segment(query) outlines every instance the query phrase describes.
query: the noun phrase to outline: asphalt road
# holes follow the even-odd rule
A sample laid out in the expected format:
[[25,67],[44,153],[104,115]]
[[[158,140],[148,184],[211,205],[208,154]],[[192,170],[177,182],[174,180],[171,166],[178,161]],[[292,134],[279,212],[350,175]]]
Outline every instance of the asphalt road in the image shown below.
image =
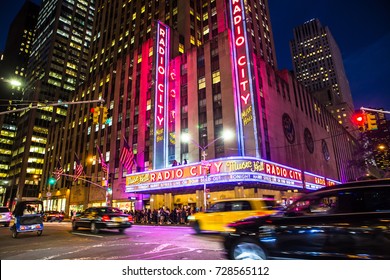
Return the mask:
[[103,230],[96,234],[91,234],[88,229],[83,229],[72,231],[70,222],[64,222],[60,223],[54,222],[52,223],[44,223],[44,230],[42,236],[37,236],[35,232],[19,234],[16,239],[12,238],[10,228],[0,227],[0,260],[224,260],[225,258],[222,248],[221,237],[217,234],[195,234],[191,227],[176,226],[135,225],[121,234],[116,230]]

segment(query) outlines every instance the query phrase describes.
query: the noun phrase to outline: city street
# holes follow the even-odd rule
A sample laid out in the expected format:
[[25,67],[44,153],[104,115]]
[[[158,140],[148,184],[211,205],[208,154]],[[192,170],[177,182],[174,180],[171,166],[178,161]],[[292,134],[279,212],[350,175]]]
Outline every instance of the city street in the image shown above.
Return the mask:
[[76,231],[72,231],[70,222],[56,223],[44,223],[44,230],[42,236],[37,236],[35,232],[31,233],[20,233],[16,239],[12,239],[10,228],[0,227],[0,260],[105,260],[221,260],[225,259],[222,248],[221,237],[217,234],[206,234],[196,235],[190,227],[180,226],[170,226],[136,225],[128,229],[122,234],[115,230],[102,230],[97,234],[91,234],[89,229],[80,229]]

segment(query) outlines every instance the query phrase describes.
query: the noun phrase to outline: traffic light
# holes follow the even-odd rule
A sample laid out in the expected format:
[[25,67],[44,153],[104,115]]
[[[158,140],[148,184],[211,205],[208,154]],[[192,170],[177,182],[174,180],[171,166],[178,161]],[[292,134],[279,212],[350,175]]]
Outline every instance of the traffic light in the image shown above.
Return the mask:
[[366,130],[366,126],[367,118],[366,114],[362,112],[354,114],[353,119],[353,121],[360,131],[360,132],[364,132]]
[[100,109],[101,108],[97,107],[95,108],[91,108],[91,112],[93,115],[93,122],[94,124],[98,124],[99,123]]
[[110,184],[107,188],[107,192],[110,196],[112,193],[112,189]]
[[52,177],[51,176],[48,180],[49,185],[54,185],[56,183],[56,179]]
[[102,124],[105,124],[107,122],[108,116],[108,108],[104,107],[103,106],[102,119]]
[[373,114],[367,113],[367,130],[369,131],[373,130],[377,130],[378,128],[376,116],[377,115]]

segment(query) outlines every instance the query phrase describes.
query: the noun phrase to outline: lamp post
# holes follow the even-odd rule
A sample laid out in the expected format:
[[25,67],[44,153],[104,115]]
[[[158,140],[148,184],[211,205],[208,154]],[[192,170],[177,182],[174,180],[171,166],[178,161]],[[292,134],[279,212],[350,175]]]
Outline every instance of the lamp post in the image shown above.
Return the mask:
[[186,143],[191,142],[201,150],[201,154],[202,162],[201,160],[203,175],[204,175],[203,192],[203,201],[204,209],[208,208],[207,207],[207,196],[206,192],[207,182],[207,171],[210,167],[209,163],[206,160],[207,153],[206,152],[207,148],[212,145],[217,141],[221,139],[223,139],[228,140],[232,138],[233,134],[231,131],[227,130],[223,132],[221,136],[215,139],[211,142],[208,144],[204,146],[202,146],[191,138],[189,134],[186,133],[182,135],[181,140]]

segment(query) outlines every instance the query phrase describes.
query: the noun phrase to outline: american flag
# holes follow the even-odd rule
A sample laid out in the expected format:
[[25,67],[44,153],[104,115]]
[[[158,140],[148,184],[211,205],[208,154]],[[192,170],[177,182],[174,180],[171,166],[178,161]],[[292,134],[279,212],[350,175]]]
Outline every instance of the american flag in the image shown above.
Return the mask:
[[59,160],[58,160],[56,168],[54,174],[56,180],[58,181],[61,177],[61,176],[64,172],[64,171]]
[[134,155],[128,143],[124,137],[124,143],[123,148],[121,152],[120,159],[120,161],[127,170],[131,170],[134,163]]
[[76,165],[74,174],[75,178],[74,176],[74,181],[77,181],[79,177],[83,174],[83,166],[82,166],[80,161],[76,153],[75,156]]
[[109,167],[108,165],[105,161],[100,149],[98,145],[96,145],[99,155],[100,160],[101,162],[102,170],[106,175],[108,172]]

